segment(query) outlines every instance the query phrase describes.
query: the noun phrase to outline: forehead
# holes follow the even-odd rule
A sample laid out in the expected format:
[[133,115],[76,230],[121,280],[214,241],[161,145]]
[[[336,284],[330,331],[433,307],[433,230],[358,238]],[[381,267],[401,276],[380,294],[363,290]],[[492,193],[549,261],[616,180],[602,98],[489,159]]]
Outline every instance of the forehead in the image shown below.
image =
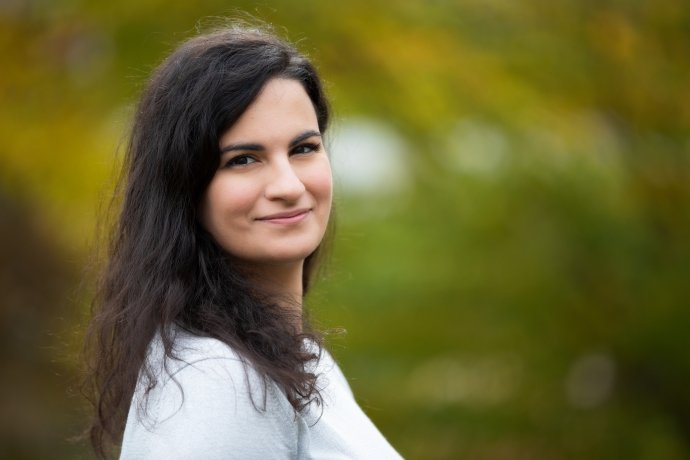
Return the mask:
[[313,105],[302,84],[296,80],[276,78],[268,81],[256,98],[234,125],[229,128],[220,138],[220,148],[230,143],[245,142],[255,142],[266,143],[281,142],[291,139],[297,134],[310,130],[318,131],[318,121]]

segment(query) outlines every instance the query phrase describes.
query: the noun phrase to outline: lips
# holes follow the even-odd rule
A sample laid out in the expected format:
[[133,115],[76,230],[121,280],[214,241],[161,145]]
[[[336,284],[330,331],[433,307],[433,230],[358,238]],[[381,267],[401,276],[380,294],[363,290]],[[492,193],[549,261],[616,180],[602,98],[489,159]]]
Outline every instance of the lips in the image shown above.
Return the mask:
[[277,223],[291,223],[298,222],[307,217],[307,216],[311,211],[311,209],[306,208],[304,209],[300,209],[278,213],[265,216],[256,219],[256,220]]

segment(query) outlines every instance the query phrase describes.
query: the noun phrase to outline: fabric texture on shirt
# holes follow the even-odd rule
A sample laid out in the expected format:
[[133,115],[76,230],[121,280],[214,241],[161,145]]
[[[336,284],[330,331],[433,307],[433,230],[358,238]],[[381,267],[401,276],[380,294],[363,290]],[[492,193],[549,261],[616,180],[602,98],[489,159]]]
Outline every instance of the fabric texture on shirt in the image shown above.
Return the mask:
[[342,372],[326,349],[314,370],[319,376],[317,381],[323,400],[323,405],[311,404],[305,413],[296,413],[279,387],[269,380],[266,386],[251,365],[245,364],[229,346],[215,339],[195,336],[179,330],[175,333],[174,350],[179,360],[164,359],[162,341],[157,337],[150,346],[148,359],[157,375],[157,382],[143,405],[143,385],[139,383],[132,400],[122,443],[120,460],[141,459],[205,459],[400,459],[400,455],[394,450],[358,405]]

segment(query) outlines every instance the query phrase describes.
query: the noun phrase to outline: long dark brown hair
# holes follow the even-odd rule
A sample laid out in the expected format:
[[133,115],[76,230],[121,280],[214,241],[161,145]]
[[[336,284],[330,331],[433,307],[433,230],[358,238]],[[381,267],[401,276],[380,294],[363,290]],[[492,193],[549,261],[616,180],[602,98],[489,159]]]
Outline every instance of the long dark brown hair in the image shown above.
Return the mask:
[[[120,189],[121,202],[108,244],[106,259],[93,305],[93,316],[87,336],[88,390],[95,410],[88,434],[98,456],[105,459],[121,441],[130,403],[138,378],[148,391],[158,383],[147,359],[147,348],[157,333],[161,337],[166,358],[175,358],[173,326],[227,343],[266,380],[276,382],[296,411],[301,411],[312,402],[320,402],[315,375],[304,369],[306,364],[318,358],[318,353],[305,351],[302,345],[305,337],[321,343],[318,335],[286,315],[290,314],[256,289],[198,222],[198,205],[219,164],[219,136],[233,125],[271,78],[289,78],[300,82],[313,103],[321,133],[326,131],[330,111],[315,67],[293,47],[264,27],[226,26],[221,29],[191,39],[182,44],[154,71],[138,103],[126,152]],[[303,289],[306,294],[320,249],[315,250],[304,262]]]

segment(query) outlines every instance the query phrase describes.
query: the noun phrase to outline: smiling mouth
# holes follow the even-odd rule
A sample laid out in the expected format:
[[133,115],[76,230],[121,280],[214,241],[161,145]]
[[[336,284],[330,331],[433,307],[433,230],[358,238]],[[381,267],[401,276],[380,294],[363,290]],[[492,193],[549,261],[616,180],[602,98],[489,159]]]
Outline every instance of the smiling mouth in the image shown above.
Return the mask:
[[256,219],[256,220],[266,222],[280,224],[286,224],[295,223],[299,222],[307,217],[311,211],[311,209],[301,209],[280,213],[274,214]]

